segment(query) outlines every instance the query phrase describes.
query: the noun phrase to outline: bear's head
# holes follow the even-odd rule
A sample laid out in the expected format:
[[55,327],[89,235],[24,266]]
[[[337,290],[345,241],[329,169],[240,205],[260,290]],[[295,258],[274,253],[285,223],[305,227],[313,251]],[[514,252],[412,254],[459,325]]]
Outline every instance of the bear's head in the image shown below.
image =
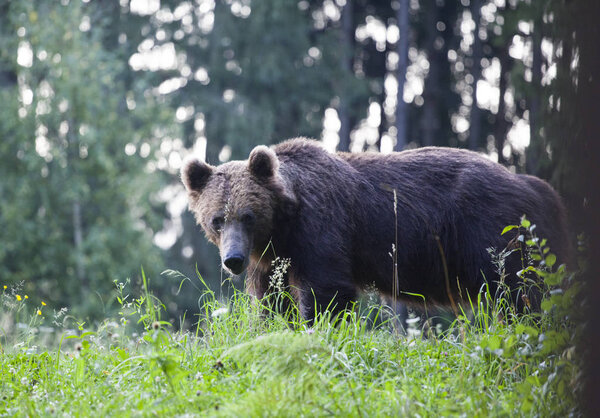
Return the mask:
[[288,213],[295,204],[295,197],[290,186],[281,174],[279,161],[274,151],[265,146],[258,146],[251,152],[248,161],[234,161],[215,167],[194,158],[188,159],[184,164],[181,171],[182,180],[188,193],[189,208],[195,215],[197,222],[203,229],[208,239],[219,247],[223,268],[236,275],[241,274],[247,267],[251,258],[260,259],[270,241],[272,232],[278,218],[284,213]]

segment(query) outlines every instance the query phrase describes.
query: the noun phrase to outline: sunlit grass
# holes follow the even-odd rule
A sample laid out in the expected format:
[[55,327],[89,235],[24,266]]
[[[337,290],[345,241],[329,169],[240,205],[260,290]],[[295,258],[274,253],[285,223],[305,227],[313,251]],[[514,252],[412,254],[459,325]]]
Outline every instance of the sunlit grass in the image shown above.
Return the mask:
[[[543,331],[538,322],[522,319],[507,324],[490,317],[458,320],[442,334],[431,333],[428,338],[412,338],[392,332],[383,324],[373,330],[357,312],[349,312],[335,325],[325,316],[310,329],[300,324],[293,328],[280,316],[264,317],[252,301],[238,292],[227,307],[217,300],[208,301],[199,328],[193,332],[173,332],[156,321],[138,335],[117,321],[106,321],[92,332],[83,327],[63,332],[59,347],[49,350],[35,341],[41,337],[25,338],[20,344],[4,335],[0,385],[1,392],[0,409],[1,414],[65,414],[90,415],[153,413],[160,414],[194,413],[211,415],[260,416],[324,415],[361,416],[396,415],[449,415],[463,413],[476,416],[538,414],[543,416],[568,413],[575,407],[573,396],[558,396],[552,381],[559,370],[556,354],[541,356]],[[487,322],[486,331],[473,324]]]
[[266,307],[237,291],[229,301],[219,300],[211,290],[201,294],[202,310],[191,331],[176,331],[160,316],[165,310],[149,290],[145,277],[139,298],[130,296],[129,283],[116,283],[115,299],[121,308],[118,316],[91,326],[59,312],[51,313],[50,307],[23,297],[16,299],[17,290],[5,289],[0,297],[2,312],[0,318],[2,353],[0,360],[0,415],[42,416],[51,415],[104,416],[110,415],[309,416],[335,415],[340,416],[564,416],[578,413],[576,395],[580,388],[578,354],[575,349],[577,326],[566,309],[577,295],[570,277],[564,271],[551,275],[552,286],[541,313],[516,314],[508,301],[488,294],[485,288],[469,309],[443,329],[434,326],[432,317],[411,318],[407,322],[408,332],[399,332],[389,311],[367,303],[334,319],[326,312],[310,327],[293,311],[285,317],[276,313],[265,313]]

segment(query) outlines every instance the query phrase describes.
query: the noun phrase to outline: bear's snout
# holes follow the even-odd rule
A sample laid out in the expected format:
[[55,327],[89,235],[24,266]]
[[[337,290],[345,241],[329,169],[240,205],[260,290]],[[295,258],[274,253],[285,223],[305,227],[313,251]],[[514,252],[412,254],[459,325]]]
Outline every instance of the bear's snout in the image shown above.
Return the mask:
[[223,258],[223,263],[226,268],[236,275],[241,274],[245,267],[245,258],[243,254],[239,253],[232,253]]
[[247,229],[240,221],[235,220],[231,220],[223,225],[219,247],[221,255],[223,267],[234,275],[239,275],[247,268],[249,261],[249,255],[252,244],[252,238]]

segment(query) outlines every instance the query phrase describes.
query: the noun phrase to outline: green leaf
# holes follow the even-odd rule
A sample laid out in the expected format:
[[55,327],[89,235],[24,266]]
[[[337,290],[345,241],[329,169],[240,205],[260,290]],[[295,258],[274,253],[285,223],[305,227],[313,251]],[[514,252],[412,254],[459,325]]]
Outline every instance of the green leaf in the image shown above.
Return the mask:
[[552,308],[554,305],[551,300],[547,299],[546,299],[542,301],[541,305],[541,309],[545,312],[549,312]]
[[85,362],[83,358],[79,357],[75,359],[76,364],[75,373],[75,381],[77,385],[81,384],[83,382],[85,369]]
[[530,326],[526,326],[525,332],[529,335],[535,338],[538,336],[538,330]]
[[521,221],[521,226],[523,226],[525,228],[529,228],[531,226],[531,222],[527,219],[524,216]]
[[117,348],[116,352],[120,360],[122,361],[130,357],[129,353],[128,353],[124,350],[121,348]]
[[502,231],[501,235],[503,235],[511,230],[520,227],[517,225],[507,225]]
[[563,277],[561,274],[554,273],[550,273],[552,274],[548,274],[544,279],[544,283],[548,286],[551,287],[559,285],[562,281]]
[[556,262],[556,257],[555,255],[551,253],[545,258],[545,262],[548,267],[552,267]]
[[518,277],[523,277],[525,273],[533,271],[534,272],[537,274],[539,274],[539,270],[532,266],[529,266],[524,269],[521,270],[516,273]]
[[501,341],[500,337],[496,336],[491,336],[489,339],[489,343],[488,346],[491,351],[498,349],[501,345]]

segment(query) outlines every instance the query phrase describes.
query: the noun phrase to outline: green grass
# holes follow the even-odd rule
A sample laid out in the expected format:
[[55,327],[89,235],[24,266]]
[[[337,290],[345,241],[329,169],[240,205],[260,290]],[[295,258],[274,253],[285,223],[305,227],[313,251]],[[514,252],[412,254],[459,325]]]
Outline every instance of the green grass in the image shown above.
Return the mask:
[[[236,416],[437,416],[441,415],[496,416],[563,416],[578,412],[574,391],[577,384],[577,362],[573,360],[573,330],[555,304],[540,317],[525,315],[499,320],[502,304],[495,303],[492,309],[461,317],[441,334],[431,327],[424,337],[414,326],[407,335],[393,331],[393,321],[379,320],[373,325],[373,316],[383,315],[381,310],[365,308],[346,313],[344,318],[334,326],[330,317],[321,318],[311,329],[297,320],[293,324],[278,315],[263,316],[256,303],[238,292],[226,307],[209,292],[204,295],[204,311],[194,332],[173,332],[157,318],[160,306],[146,290],[140,298],[128,302],[122,286],[118,298],[122,302],[120,316],[114,320],[107,320],[91,329],[70,319],[55,318],[52,329],[42,327],[41,318],[27,300],[16,301],[16,296],[7,289],[2,296],[3,314],[2,355],[0,365],[0,414],[26,416],[185,415]],[[135,333],[135,319],[144,330]],[[65,329],[71,323],[75,329]]]
[[149,290],[145,274],[138,298],[128,295],[129,283],[115,283],[116,316],[89,327],[61,310],[53,312],[42,302],[35,303],[16,288],[4,288],[0,296],[0,415],[7,416],[338,416],[560,416],[581,415],[576,401],[581,390],[581,356],[577,343],[583,328],[579,308],[584,302],[576,276],[554,265],[556,260],[525,220],[517,228],[524,228],[526,253],[534,262],[521,272],[526,283],[535,274],[534,285],[542,284],[545,296],[539,313],[516,313],[502,292],[492,296],[485,289],[443,330],[430,318],[410,318],[407,332],[398,332],[398,318],[366,302],[336,319],[325,313],[310,327],[295,315],[265,314],[265,306],[240,292],[224,303],[212,291],[205,291],[198,300],[202,310],[192,330],[175,332],[161,316],[165,309]]

